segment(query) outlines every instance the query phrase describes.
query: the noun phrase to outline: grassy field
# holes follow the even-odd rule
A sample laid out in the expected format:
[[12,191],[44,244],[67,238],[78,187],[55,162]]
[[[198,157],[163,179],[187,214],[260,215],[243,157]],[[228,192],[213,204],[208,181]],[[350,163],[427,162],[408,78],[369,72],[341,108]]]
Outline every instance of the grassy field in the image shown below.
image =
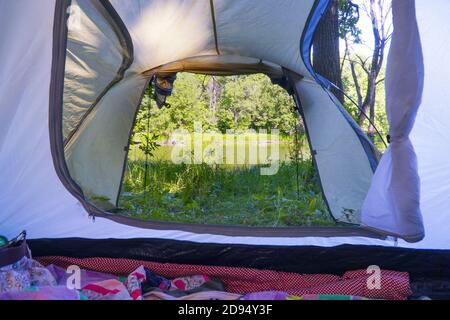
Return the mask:
[[265,176],[260,174],[260,165],[205,165],[173,164],[168,158],[170,147],[161,148],[150,160],[145,191],[144,184],[145,162],[137,150],[131,150],[123,190],[119,205],[122,214],[146,220],[181,222],[220,225],[236,225],[274,227],[324,225],[334,225],[327,211],[320,190],[316,174],[310,159],[301,159],[297,161],[291,161],[288,156],[290,145],[281,146],[282,161],[277,175]]

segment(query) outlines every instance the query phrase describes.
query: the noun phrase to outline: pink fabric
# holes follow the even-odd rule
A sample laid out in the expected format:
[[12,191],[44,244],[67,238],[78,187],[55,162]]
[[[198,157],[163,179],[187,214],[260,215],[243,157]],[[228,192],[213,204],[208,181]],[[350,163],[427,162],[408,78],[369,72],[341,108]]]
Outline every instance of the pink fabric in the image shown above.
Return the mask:
[[146,280],[146,274],[143,266],[140,266],[128,276],[126,281],[122,282],[117,279],[110,279],[99,282],[88,284],[82,288],[82,293],[90,300],[143,300],[143,297],[141,287],[141,283]]
[[36,259],[45,265],[54,264],[64,268],[75,264],[81,268],[101,272],[122,275],[128,275],[141,266],[148,268],[154,273],[171,279],[202,274],[219,279],[223,282],[227,292],[242,294],[265,291],[284,291],[291,295],[301,296],[311,294],[333,294],[359,296],[375,299],[404,300],[412,294],[409,283],[409,275],[406,273],[383,270],[381,275],[381,289],[369,290],[367,285],[368,275],[365,270],[347,272],[342,277],[333,275],[304,275],[266,270],[213,266],[166,264],[124,259],[99,258],[79,259],[63,257],[44,257]]

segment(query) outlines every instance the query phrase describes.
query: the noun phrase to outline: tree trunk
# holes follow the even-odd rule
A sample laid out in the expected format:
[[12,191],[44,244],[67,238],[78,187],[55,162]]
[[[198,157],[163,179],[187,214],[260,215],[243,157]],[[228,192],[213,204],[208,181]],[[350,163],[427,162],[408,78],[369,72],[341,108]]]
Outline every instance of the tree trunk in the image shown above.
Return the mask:
[[210,98],[209,105],[209,109],[211,110],[212,116],[212,121],[214,124],[217,120],[217,105],[220,98],[221,91],[218,83],[216,77],[212,76],[208,84],[208,93]]
[[[313,56],[313,60],[315,71],[342,89],[341,68],[339,38],[339,0],[332,0],[331,3],[330,8],[325,15],[319,25],[314,39]],[[340,91],[333,88],[333,92],[342,104],[344,100],[344,95]]]

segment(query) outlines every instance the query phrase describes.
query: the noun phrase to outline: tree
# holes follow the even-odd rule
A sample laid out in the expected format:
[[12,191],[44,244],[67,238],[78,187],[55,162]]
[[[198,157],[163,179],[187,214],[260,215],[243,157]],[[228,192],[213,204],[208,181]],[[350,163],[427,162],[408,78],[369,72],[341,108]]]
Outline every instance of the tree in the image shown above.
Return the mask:
[[[392,34],[392,26],[389,20],[391,9],[391,0],[365,0],[361,6],[363,12],[367,15],[371,22],[373,37],[373,46],[369,46],[371,49],[371,54],[367,55],[363,55],[355,49],[355,44],[361,44],[362,42],[360,37],[361,31],[357,26],[355,22],[359,13],[358,8],[347,1],[341,1],[341,37],[345,43],[345,51],[343,60],[347,62],[351,71],[353,82],[353,86],[356,93],[359,112],[357,118],[359,126],[363,127],[367,119],[367,114],[370,119],[367,132],[369,137],[373,140],[375,135],[376,110],[375,110],[378,85],[384,80],[379,78],[382,73],[385,60],[385,52]],[[364,80],[359,75],[359,71],[362,71],[364,75]]]
[[289,135],[293,133],[299,117],[296,113],[293,99],[284,89],[272,83],[269,77],[259,74],[248,76],[240,76],[222,77],[198,75],[181,72],[175,82],[173,95],[167,99],[171,107],[159,109],[154,102],[152,96],[152,90],[147,89],[142,102],[134,130],[135,134],[133,139],[138,143],[144,143],[148,132],[157,136],[168,137],[175,129],[186,129],[192,132],[194,128],[194,121],[202,122],[203,131],[212,130],[224,133],[228,130],[267,129],[265,130],[278,129],[284,135]]
[[[332,0],[329,8],[319,24],[314,40],[313,47],[313,63],[316,72],[324,77],[340,88],[342,88],[341,68],[340,49],[340,45],[339,4],[339,0]],[[332,91],[342,104],[344,101],[344,96],[342,92],[333,88]]]
[[212,122],[216,122],[217,120],[216,116],[217,112],[217,107],[220,97],[222,89],[218,80],[216,76],[211,76],[208,82],[207,88],[206,88],[210,99],[209,100],[209,106],[213,119],[212,117]]

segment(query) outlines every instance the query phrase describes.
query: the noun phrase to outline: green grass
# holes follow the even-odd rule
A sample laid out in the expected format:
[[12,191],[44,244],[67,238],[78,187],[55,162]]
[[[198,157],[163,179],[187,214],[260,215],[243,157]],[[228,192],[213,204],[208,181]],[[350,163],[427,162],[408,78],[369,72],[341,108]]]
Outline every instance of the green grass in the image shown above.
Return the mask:
[[[267,154],[271,154],[272,150],[272,146],[278,148],[278,154],[280,161],[289,162],[291,154],[293,142],[291,138],[280,136],[276,144],[269,138],[270,144],[258,144],[258,137],[247,134],[244,143],[244,147],[246,154],[246,161],[248,161],[248,154],[251,147],[250,145],[257,146],[258,152],[262,152],[265,148]],[[152,160],[156,162],[171,161],[172,157],[173,147],[171,139],[167,138],[158,140],[159,147],[153,152]],[[226,147],[228,146],[227,141],[233,141],[233,146],[236,153],[238,152],[237,148],[238,144],[236,140],[237,135],[221,134],[221,141],[223,145],[224,163],[226,162]],[[139,141],[134,141],[137,143],[130,148],[129,156],[129,160],[134,161],[138,161],[145,158],[145,154],[139,147]],[[205,133],[202,140],[203,144],[203,151],[211,145],[211,141]],[[303,145],[303,153],[309,154],[309,148],[307,145]],[[191,140],[191,148],[195,142]],[[144,144],[146,142],[140,142]]]
[[326,210],[314,169],[309,159],[298,163],[299,181],[299,191],[297,187],[297,166],[294,162],[281,164],[278,174],[271,176],[261,176],[259,166],[243,166],[177,165],[167,161],[155,161],[149,164],[146,190],[144,190],[144,182],[145,162],[140,160],[130,160],[128,166],[118,213],[146,220],[178,222],[218,225],[236,225],[269,227],[304,226],[318,225],[322,226],[335,225]]

